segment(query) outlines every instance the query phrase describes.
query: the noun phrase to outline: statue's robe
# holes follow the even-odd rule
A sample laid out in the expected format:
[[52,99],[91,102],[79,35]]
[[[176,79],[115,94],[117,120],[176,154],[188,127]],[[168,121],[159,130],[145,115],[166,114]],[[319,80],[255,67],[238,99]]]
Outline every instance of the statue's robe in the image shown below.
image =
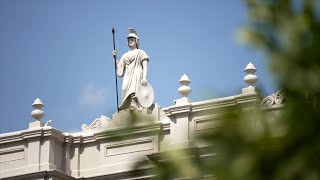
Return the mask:
[[149,57],[148,56],[143,50],[139,49],[135,49],[127,52],[122,56],[118,64],[118,70],[117,72],[118,76],[123,76],[122,95],[122,102],[120,106],[119,107],[120,110],[129,108],[131,102],[129,101],[131,100],[130,95],[137,92],[142,80],[143,76],[143,68],[142,63],[144,60],[149,61]]

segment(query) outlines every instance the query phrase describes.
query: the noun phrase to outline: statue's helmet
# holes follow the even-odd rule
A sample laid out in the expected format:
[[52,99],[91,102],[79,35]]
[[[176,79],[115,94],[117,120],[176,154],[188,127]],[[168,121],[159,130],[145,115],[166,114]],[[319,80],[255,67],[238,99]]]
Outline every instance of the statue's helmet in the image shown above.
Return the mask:
[[127,39],[131,38],[135,38],[136,40],[135,39],[136,43],[138,49],[139,47],[139,37],[138,37],[136,32],[133,28],[129,28],[129,32],[130,32],[128,36],[127,35]]
[[132,28],[129,28],[129,30],[130,34],[126,37],[129,38],[133,37],[136,38],[138,40],[139,40],[139,36],[138,38],[136,31]]

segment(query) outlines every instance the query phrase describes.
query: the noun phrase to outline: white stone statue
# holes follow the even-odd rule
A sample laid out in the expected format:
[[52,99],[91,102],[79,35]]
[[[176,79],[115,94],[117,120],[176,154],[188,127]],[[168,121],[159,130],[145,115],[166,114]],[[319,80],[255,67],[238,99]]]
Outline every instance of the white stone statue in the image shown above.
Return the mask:
[[[128,45],[130,49],[129,51],[122,55],[120,61],[117,60],[117,76],[123,77],[122,94],[122,101],[120,107],[119,105],[119,110],[130,109],[134,108],[137,109],[143,109],[139,104],[138,100],[136,96],[138,89],[140,85],[147,86],[148,83],[147,78],[147,74],[148,70],[147,67],[149,58],[145,51],[139,49],[139,38],[136,33],[136,32],[133,28],[129,28],[130,33],[127,38]],[[113,49],[113,54],[116,58],[117,54],[117,51]]]

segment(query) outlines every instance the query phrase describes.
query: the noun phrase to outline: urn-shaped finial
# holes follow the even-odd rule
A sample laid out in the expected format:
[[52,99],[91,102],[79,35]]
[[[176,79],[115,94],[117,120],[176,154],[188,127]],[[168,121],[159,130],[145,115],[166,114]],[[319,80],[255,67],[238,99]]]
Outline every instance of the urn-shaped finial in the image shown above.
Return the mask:
[[32,107],[35,109],[31,112],[31,116],[36,120],[34,121],[40,121],[43,116],[44,116],[44,112],[40,109],[43,107],[44,107],[44,105],[41,100],[42,99],[37,98],[32,105]]
[[257,71],[253,64],[250,62],[246,67],[244,70],[244,72],[248,73],[247,74],[244,78],[244,80],[248,85],[249,87],[254,86],[254,84],[257,82],[257,78],[258,79],[256,75],[253,74]]
[[186,97],[191,93],[191,89],[188,85],[190,82],[191,84],[191,81],[187,75],[185,74],[184,74],[179,81],[179,82],[182,86],[178,89],[179,93],[184,97]]

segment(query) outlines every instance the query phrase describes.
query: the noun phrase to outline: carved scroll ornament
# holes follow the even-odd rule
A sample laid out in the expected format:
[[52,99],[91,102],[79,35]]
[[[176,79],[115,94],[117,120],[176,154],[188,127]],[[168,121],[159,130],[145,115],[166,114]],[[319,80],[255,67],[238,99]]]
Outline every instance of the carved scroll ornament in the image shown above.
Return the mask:
[[279,105],[285,103],[285,97],[284,92],[283,90],[279,90],[279,91],[268,96],[264,98],[261,102],[262,105],[268,107],[268,106]]

